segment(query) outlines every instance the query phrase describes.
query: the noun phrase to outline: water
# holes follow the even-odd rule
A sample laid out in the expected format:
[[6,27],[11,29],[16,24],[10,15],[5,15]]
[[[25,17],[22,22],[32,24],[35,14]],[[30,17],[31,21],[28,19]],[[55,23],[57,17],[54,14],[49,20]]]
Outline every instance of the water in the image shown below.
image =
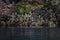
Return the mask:
[[58,34],[60,34],[59,30],[60,32],[60,28],[51,28],[53,29],[47,28],[15,28],[17,27],[13,28],[0,29],[0,40],[59,40],[60,39],[60,35]]

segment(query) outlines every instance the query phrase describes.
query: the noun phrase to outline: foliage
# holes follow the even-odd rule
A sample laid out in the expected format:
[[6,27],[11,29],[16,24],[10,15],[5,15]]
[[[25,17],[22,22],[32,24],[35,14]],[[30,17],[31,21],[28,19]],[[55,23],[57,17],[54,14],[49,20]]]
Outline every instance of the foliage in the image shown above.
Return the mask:
[[[18,3],[17,3],[16,7],[17,11],[21,14],[28,13],[33,10],[33,7],[35,8],[34,9],[39,8],[43,8],[45,6],[43,5],[38,5],[40,4],[35,5],[31,4],[28,2],[20,2]],[[28,7],[26,7],[27,5]],[[31,6],[29,6],[29,5],[30,5]],[[33,5],[33,6],[32,6],[32,5]]]
[[28,13],[33,10],[30,8],[26,8],[25,11],[25,13]]
[[16,5],[16,9],[18,12],[18,13],[22,14],[27,13],[31,11],[32,11],[32,9],[28,7],[27,9],[26,4],[28,3],[24,4],[23,2],[23,6],[21,3],[20,5]]
[[37,5],[38,8],[43,8],[45,6],[43,5]]

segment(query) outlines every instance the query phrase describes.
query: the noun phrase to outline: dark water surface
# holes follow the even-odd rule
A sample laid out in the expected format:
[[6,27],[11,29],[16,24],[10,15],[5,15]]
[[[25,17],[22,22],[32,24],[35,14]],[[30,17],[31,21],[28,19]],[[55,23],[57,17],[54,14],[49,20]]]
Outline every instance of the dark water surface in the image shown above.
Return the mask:
[[48,28],[15,28],[17,27],[13,28],[0,29],[0,40],[60,40],[60,28],[50,28],[52,29]]

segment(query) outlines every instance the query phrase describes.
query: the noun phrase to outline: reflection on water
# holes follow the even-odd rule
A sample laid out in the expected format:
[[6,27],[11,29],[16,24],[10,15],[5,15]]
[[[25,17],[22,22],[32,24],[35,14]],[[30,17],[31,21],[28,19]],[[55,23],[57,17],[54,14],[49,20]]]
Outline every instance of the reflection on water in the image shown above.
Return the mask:
[[60,28],[51,28],[53,29],[47,28],[18,28],[14,27],[16,28],[10,28],[0,29],[0,40],[56,40],[57,38],[60,39],[59,37],[60,37],[59,33],[60,29]]

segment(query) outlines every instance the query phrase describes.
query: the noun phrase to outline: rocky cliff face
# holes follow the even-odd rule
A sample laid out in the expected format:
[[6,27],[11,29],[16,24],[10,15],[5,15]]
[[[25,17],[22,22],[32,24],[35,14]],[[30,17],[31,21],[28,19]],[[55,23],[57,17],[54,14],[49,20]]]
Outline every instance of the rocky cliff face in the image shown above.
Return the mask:
[[[12,10],[15,6],[14,7],[12,6],[16,4],[12,3],[9,3],[9,0],[0,0],[0,13],[3,14],[9,14],[13,11]],[[13,8],[12,9],[12,7],[13,7]]]

